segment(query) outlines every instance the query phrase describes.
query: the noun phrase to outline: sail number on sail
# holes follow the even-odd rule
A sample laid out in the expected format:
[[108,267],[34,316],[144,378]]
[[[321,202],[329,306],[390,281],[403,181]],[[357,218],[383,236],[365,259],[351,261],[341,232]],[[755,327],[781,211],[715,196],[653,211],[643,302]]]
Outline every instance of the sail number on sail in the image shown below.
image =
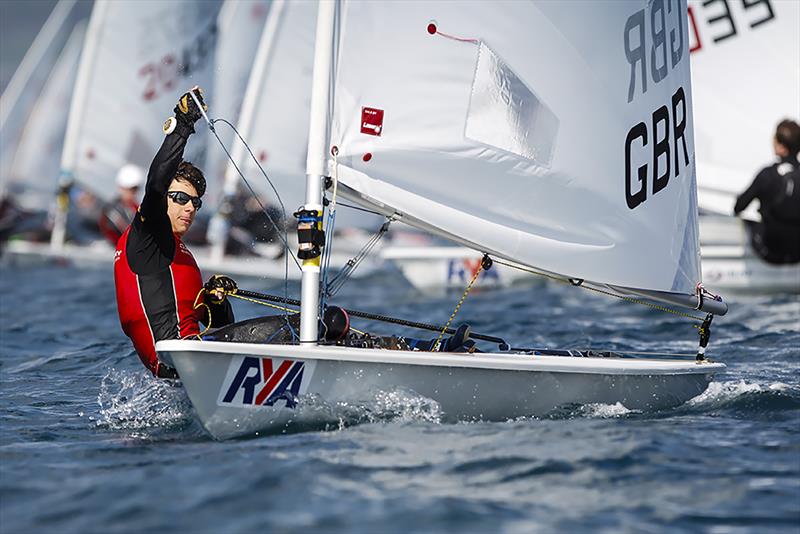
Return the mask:
[[138,72],[139,78],[145,78],[145,87],[141,97],[146,101],[150,101],[159,98],[165,93],[171,91],[176,87],[179,78],[189,78],[196,72],[203,69],[209,60],[216,45],[217,33],[216,22],[212,22],[209,27],[202,31],[177,54],[171,53],[165,55],[158,61],[146,63]]
[[[649,122],[639,122],[630,129],[625,140],[625,195],[628,208],[632,210],[648,199],[648,177],[651,178],[651,190],[653,195],[664,189],[669,182],[671,173],[676,177],[681,173],[681,158],[685,169],[689,162],[685,131],[687,123],[687,108],[685,91],[681,85],[673,94],[669,103],[661,106],[652,112]],[[630,66],[630,81],[628,89],[628,103],[633,101],[638,89],[642,95],[648,91],[648,77],[654,85],[668,78],[668,69],[675,69],[684,58],[684,29],[686,8],[684,1],[654,0],[649,9],[649,18],[643,8],[627,18],[623,36],[625,56]],[[652,165],[645,163],[636,169],[635,184],[632,169],[632,151],[646,148],[652,151]],[[637,86],[637,72],[641,81]],[[671,163],[674,155],[674,169]]]

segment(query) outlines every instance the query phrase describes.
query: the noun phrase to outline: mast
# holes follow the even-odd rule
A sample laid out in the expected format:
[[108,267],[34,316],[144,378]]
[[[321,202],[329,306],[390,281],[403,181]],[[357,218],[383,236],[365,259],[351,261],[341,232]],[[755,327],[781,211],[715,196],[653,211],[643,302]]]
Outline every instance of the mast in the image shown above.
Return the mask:
[[[264,77],[271,63],[272,50],[283,14],[285,4],[284,0],[276,0],[271,4],[269,13],[258,47],[251,74],[247,86],[238,122],[238,128],[243,138],[249,138],[252,130],[255,111],[259,99],[263,97],[261,93]],[[236,193],[238,185],[239,176],[233,163],[228,162],[225,173],[222,197],[217,210],[210,221],[208,230],[209,240],[212,244],[211,255],[217,262],[223,258],[228,238],[229,226],[228,213],[224,213],[222,208]],[[244,145],[234,139],[231,157],[237,166],[242,167],[245,151]]]
[[76,164],[78,139],[87,98],[87,93],[98,50],[98,40],[107,9],[109,3],[103,2],[97,2],[94,6],[89,25],[87,30],[75,87],[70,107],[68,123],[61,160],[61,175],[59,179],[60,190],[58,196],[53,230],[51,236],[51,248],[56,249],[63,248],[66,231],[67,212],[69,207],[68,196],[68,186],[73,180],[72,174]]
[[[308,145],[306,168],[307,173],[305,211],[316,212],[321,219],[323,209],[322,202],[324,177],[327,173],[327,161],[329,100],[332,71],[334,28],[336,4],[331,0],[322,0],[319,5],[316,34]],[[302,266],[301,295],[301,322],[300,339],[301,343],[315,344],[318,336],[320,257],[304,260]]]

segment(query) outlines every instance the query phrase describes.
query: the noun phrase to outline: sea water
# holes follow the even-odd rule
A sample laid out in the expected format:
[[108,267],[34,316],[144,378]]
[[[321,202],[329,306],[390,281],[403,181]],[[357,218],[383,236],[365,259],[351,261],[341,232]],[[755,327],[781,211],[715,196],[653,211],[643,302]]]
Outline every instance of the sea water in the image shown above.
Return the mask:
[[[387,390],[361,405],[331,407],[318,422],[272,434],[222,442],[212,440],[196,421],[183,389],[148,376],[118,325],[110,268],[87,270],[55,266],[22,268],[5,266],[0,273],[0,532],[21,532],[351,532],[455,531],[460,532],[800,532],[800,301],[794,296],[729,297],[731,312],[714,320],[709,356],[730,366],[702,395],[677,408],[644,414],[621,405],[565,405],[546,417],[493,422],[443,423],[438,403],[407,390]],[[535,283],[494,291],[472,291],[454,321],[471,323],[474,332],[499,335],[516,345],[693,353],[697,345],[697,330],[684,318],[553,283]],[[445,323],[461,293],[418,294],[391,271],[364,281],[351,281],[333,302],[343,306],[432,323]],[[241,287],[281,293],[283,284],[241,279]],[[269,310],[236,300],[238,318],[252,317]],[[384,333],[398,332],[394,326],[356,321],[358,328]],[[291,297],[299,293],[297,284],[289,286]]]

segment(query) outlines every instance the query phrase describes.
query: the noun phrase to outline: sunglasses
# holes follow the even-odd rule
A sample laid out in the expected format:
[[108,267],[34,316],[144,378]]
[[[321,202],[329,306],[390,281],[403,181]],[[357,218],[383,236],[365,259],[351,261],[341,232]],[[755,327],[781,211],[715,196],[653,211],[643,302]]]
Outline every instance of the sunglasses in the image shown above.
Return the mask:
[[190,200],[196,211],[200,209],[202,205],[202,201],[200,197],[192,196],[182,191],[169,191],[166,195],[170,198],[175,202],[180,205],[186,205]]

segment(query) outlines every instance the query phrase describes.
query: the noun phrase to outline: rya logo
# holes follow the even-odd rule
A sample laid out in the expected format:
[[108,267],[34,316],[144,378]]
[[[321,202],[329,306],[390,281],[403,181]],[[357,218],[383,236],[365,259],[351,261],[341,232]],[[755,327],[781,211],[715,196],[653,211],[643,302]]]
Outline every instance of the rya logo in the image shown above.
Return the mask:
[[242,357],[240,364],[234,361],[229,370],[220,392],[222,394],[219,403],[225,405],[250,406],[272,406],[277,401],[282,399],[286,401],[286,407],[295,408],[303,379],[305,362],[288,360],[274,360],[278,368],[273,368],[273,358]]

